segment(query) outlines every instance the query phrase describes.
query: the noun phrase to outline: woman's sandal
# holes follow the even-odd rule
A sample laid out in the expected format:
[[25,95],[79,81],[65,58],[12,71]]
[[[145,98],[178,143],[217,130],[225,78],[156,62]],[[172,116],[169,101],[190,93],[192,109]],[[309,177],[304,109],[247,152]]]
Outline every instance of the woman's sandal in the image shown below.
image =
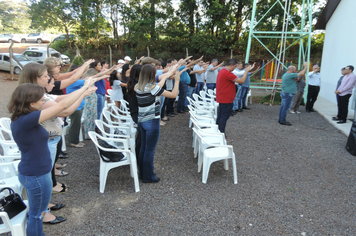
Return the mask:
[[85,146],[81,143],[75,144],[70,143],[70,146],[78,148],[82,148]]
[[50,211],[54,211],[62,209],[64,206],[65,208],[65,204],[56,204],[48,209],[52,210]]
[[55,193],[62,193],[66,192],[67,188],[68,187],[64,184],[62,184],[61,187],[62,187],[61,191],[56,191],[52,190],[52,194]]
[[54,175],[59,176],[64,176],[68,175],[68,172],[66,172],[62,170],[60,171],[59,171],[58,175],[57,173]]
[[66,167],[68,165],[66,164],[62,164],[56,163],[55,166],[56,169],[61,169]]
[[62,152],[59,154],[59,158],[64,159],[68,158],[68,154],[64,152]]

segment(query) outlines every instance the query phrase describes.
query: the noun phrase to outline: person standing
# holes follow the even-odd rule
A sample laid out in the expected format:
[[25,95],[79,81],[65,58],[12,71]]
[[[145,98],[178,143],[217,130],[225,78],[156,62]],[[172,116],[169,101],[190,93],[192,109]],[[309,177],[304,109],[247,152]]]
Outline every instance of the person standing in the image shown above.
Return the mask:
[[308,64],[305,61],[304,65],[304,69],[298,73],[296,73],[296,67],[294,66],[289,66],[286,73],[282,76],[282,90],[280,95],[281,97],[281,105],[279,113],[279,118],[278,122],[282,125],[284,125],[291,126],[292,124],[286,121],[286,119],[287,113],[291,106],[293,96],[296,92],[296,81],[299,81],[298,77],[300,76],[304,76],[306,72]]
[[209,89],[213,90],[216,88],[217,76],[220,69],[218,68],[222,66],[224,62],[218,65],[218,61],[217,59],[213,59],[208,67],[206,71],[206,85],[207,89]]
[[297,84],[297,90],[294,96],[293,97],[292,104],[290,109],[290,113],[294,114],[297,113],[297,114],[302,113],[299,110],[299,106],[302,100],[304,92],[304,89],[306,84],[303,78],[299,78],[299,81],[295,84]]
[[[339,79],[337,83],[336,89],[337,91],[340,86],[343,79],[345,75],[344,72],[345,68],[344,66],[341,70],[341,73],[342,75]],[[336,117],[332,117],[332,120],[336,121],[337,119],[338,121],[338,116],[334,116]],[[338,104],[338,94],[336,94],[336,100]],[[338,113],[336,114],[339,114],[339,110],[338,108]]]
[[205,69],[203,67],[204,63],[203,61],[199,61],[198,64],[195,65],[193,69],[193,71],[197,71],[196,72],[195,74],[197,83],[195,91],[196,94],[200,94],[198,93],[203,89],[204,85],[204,75]]
[[314,65],[313,67],[313,71],[308,73],[308,90],[306,108],[306,112],[315,112],[315,110],[313,108],[314,104],[317,99],[318,93],[319,95],[321,81],[320,72],[320,68],[318,65]]
[[354,67],[350,65],[346,67],[345,66],[344,73],[345,75],[339,87],[335,92],[338,96],[338,106],[339,112],[337,116],[339,118],[335,119],[332,119],[338,121],[337,124],[339,124],[346,123],[347,119],[348,112],[348,108],[349,100],[352,94],[352,91],[356,83],[356,75],[353,73]]
[[[226,63],[225,67],[221,69],[217,76],[216,93],[216,100],[219,104],[218,114],[217,116],[216,123],[220,132],[225,133],[225,129],[227,121],[231,114],[234,99],[236,95],[235,83],[244,83],[247,77],[247,73],[255,66],[248,66],[245,70],[244,75],[240,78],[231,72],[236,68],[237,61],[234,59],[229,59]],[[232,140],[227,139],[226,133],[225,136],[227,142],[231,142]]]

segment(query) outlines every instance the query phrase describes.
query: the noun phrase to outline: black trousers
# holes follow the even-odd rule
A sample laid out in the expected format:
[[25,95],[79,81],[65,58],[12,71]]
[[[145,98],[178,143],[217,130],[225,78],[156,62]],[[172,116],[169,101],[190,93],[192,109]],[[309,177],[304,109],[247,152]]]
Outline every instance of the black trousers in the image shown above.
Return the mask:
[[348,110],[349,100],[351,96],[351,94],[348,94],[344,96],[339,96],[338,94],[338,107],[339,111],[338,118],[341,120],[345,120],[346,122],[348,114]]
[[320,90],[320,86],[318,86],[308,85],[308,92],[307,97],[306,110],[312,110],[315,102],[316,101]]

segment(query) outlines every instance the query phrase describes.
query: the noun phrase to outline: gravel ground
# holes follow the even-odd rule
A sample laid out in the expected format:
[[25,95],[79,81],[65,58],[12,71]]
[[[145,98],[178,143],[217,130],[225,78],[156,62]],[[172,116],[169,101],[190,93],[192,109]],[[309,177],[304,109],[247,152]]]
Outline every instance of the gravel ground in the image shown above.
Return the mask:
[[161,134],[155,155],[155,170],[161,181],[157,184],[140,184],[141,192],[134,193],[134,184],[127,167],[116,168],[109,173],[104,195],[99,192],[99,160],[92,143],[88,140],[84,149],[68,148],[70,156],[65,162],[70,166],[66,170],[71,174],[58,179],[69,186],[68,193],[53,195],[52,201],[64,203],[68,206],[54,214],[68,217],[67,221],[57,226],[45,226],[46,235],[302,235],[356,235],[354,210],[355,206],[355,158],[345,151],[346,137],[332,126],[317,113],[296,115],[288,115],[288,120],[293,123],[292,127],[281,126],[277,122],[279,107],[253,104],[249,110],[230,118],[227,127],[227,132],[234,140],[233,144],[236,157],[239,183],[234,186],[232,170],[225,171],[221,162],[215,163],[211,167],[207,184],[201,183],[201,174],[197,172],[197,159],[193,159],[192,140],[192,132],[188,127],[189,114],[185,114],[174,117],[161,130]]
[[[68,205],[54,215],[67,217],[67,221],[57,225],[44,225],[45,235],[282,235],[356,235],[355,216],[356,191],[354,186],[356,161],[344,148],[347,138],[317,113],[288,114],[287,120],[294,126],[282,126],[277,123],[279,106],[266,106],[252,103],[251,110],[242,112],[230,118],[227,125],[227,133],[232,140],[236,157],[239,183],[234,186],[232,170],[225,171],[221,162],[212,164],[207,184],[201,183],[201,173],[197,173],[197,159],[193,159],[192,138],[192,130],[188,128],[189,114],[181,114],[172,118],[161,130],[161,135],[155,153],[155,172],[162,180],[156,184],[140,184],[141,192],[134,193],[134,183],[127,166],[114,169],[109,172],[104,195],[99,192],[99,158],[91,141],[86,140],[84,148],[67,147],[70,158],[59,162],[69,164],[64,170],[70,172],[68,176],[58,177],[58,181],[68,184],[69,192],[52,195],[52,202]],[[1,111],[3,116],[4,94],[1,90]]]

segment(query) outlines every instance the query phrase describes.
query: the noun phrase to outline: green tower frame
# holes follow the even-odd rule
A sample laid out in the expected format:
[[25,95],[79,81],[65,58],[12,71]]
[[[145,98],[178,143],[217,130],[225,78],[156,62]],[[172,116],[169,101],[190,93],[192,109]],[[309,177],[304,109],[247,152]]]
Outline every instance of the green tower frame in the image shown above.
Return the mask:
[[[299,28],[296,25],[291,19],[290,22],[294,27],[290,29],[283,31],[259,31],[255,30],[256,27],[273,8],[280,6],[284,11],[286,18],[288,17],[290,19],[290,15],[285,7],[287,4],[283,5],[281,0],[275,0],[275,2],[260,19],[255,19],[256,12],[257,0],[253,0],[253,9],[251,19],[249,35],[246,55],[245,60],[246,64],[249,60],[251,47],[251,42],[253,38],[259,43],[272,55],[273,59],[276,59],[285,68],[284,62],[280,60],[281,52],[275,54],[265,45],[264,45],[260,39],[265,38],[272,38],[281,39],[281,43],[283,38],[288,39],[293,39],[294,41],[287,47],[282,51],[282,53],[289,49],[292,46],[299,42],[298,70],[300,69],[304,62],[308,62],[309,66],[310,56],[311,39],[312,27],[312,12],[313,0],[303,0],[302,5],[301,14],[301,24]],[[305,44],[302,40],[307,37],[307,41]],[[285,3],[290,0],[284,0]]]

